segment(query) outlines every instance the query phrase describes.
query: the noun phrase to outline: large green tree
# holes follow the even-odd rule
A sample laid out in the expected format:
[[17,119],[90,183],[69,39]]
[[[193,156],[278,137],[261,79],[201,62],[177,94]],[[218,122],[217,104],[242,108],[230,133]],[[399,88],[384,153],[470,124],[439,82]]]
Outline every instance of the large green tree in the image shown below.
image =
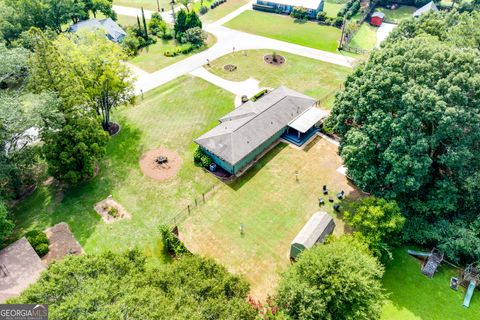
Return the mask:
[[148,266],[143,255],[136,251],[131,251],[124,254],[105,253],[98,255],[68,256],[63,262],[51,264],[41,278],[18,298],[11,301],[17,303],[49,303],[49,315],[51,319],[76,319],[80,318],[103,319],[255,319],[255,312],[246,301],[248,286],[246,282],[228,273],[226,269],[211,260],[194,256],[184,257],[172,263],[154,267]]
[[386,261],[391,255],[390,246],[398,244],[400,239],[399,235],[406,219],[401,215],[400,208],[394,200],[387,201],[386,199],[371,197],[365,197],[352,204],[344,213],[344,219],[355,231],[354,235],[367,244],[371,252],[382,261]]
[[0,245],[2,245],[5,239],[12,231],[14,227],[14,223],[9,219],[8,215],[8,211],[7,207],[2,199],[0,197]]
[[352,237],[343,237],[328,244],[318,245],[302,253],[298,259],[282,277],[278,289],[278,305],[281,310],[293,319],[335,319],[339,320],[348,319],[354,320],[371,319],[379,319],[384,296],[380,280],[383,274],[383,268],[375,258],[370,255],[365,245]]

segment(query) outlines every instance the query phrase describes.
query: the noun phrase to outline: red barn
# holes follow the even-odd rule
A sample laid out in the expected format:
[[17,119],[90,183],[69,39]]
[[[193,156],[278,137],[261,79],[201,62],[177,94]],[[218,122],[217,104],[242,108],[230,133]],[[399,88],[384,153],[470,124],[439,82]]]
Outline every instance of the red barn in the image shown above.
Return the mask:
[[382,23],[385,16],[383,12],[376,12],[372,14],[370,22],[370,25],[379,27]]

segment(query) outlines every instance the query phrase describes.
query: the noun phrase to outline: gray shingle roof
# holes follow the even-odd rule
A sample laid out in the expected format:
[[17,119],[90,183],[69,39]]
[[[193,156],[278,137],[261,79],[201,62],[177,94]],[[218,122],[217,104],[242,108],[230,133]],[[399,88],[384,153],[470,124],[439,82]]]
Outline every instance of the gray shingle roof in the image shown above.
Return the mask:
[[234,165],[274,135],[308,109],[314,106],[317,101],[313,98],[302,94],[283,86],[278,88],[254,102],[248,102],[239,107],[223,117],[219,119],[221,123],[195,140],[196,143],[233,165]]
[[115,42],[119,42],[126,36],[126,32],[114,21],[110,18],[100,20],[96,19],[91,19],[79,22],[71,26],[68,31],[75,32],[81,29],[86,29],[93,30],[104,29],[107,35],[110,40]]
[[438,11],[438,9],[434,2],[432,1],[428,3],[414,12],[413,16],[417,17],[425,13],[432,11]]

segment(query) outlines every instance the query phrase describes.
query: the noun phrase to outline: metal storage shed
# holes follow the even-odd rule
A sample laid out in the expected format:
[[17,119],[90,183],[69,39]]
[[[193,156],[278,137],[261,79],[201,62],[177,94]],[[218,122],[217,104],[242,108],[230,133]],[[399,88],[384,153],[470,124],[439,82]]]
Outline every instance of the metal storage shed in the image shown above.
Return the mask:
[[298,255],[303,251],[312,247],[317,243],[323,242],[326,236],[332,233],[335,227],[335,224],[332,217],[325,212],[316,212],[303,227],[291,243],[290,256],[291,259],[295,260]]

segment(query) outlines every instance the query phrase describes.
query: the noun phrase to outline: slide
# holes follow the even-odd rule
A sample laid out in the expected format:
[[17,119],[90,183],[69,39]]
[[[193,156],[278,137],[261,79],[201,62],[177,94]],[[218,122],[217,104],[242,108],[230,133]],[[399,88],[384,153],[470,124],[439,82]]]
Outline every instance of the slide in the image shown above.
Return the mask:
[[476,283],[473,281],[471,281],[469,285],[464,299],[463,306],[465,307],[469,307],[470,302],[475,288],[476,287]]
[[423,252],[411,250],[407,250],[408,254],[413,256],[420,257],[428,257],[432,254],[429,252]]

